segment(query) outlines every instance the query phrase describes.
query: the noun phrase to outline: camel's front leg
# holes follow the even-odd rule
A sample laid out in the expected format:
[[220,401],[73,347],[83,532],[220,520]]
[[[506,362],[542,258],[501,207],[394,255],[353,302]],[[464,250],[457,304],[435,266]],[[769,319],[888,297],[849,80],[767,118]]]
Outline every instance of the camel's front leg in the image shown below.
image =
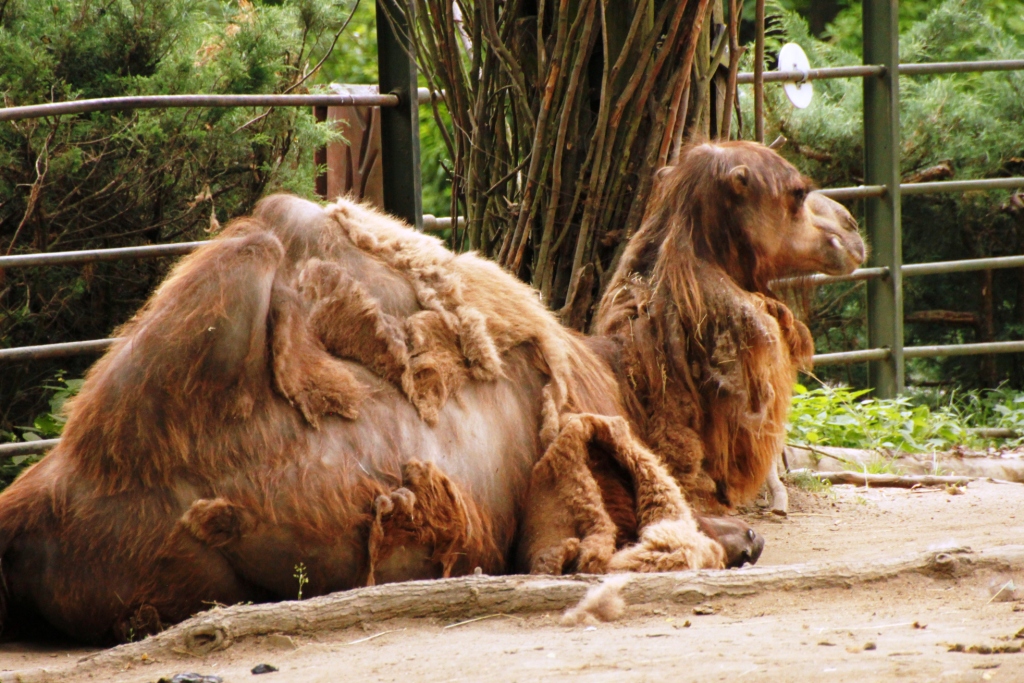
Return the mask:
[[615,550],[616,528],[605,508],[599,487],[588,464],[590,443],[593,435],[593,424],[583,416],[572,416],[563,425],[532,472],[519,553],[519,565],[532,573],[560,574],[569,569],[587,573],[604,573]]

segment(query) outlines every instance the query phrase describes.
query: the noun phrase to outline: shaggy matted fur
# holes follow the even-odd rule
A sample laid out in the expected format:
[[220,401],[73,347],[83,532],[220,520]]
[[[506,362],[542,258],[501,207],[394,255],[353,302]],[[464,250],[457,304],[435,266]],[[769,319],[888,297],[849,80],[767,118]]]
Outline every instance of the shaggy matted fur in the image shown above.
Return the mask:
[[[716,303],[697,275],[721,277],[726,301],[747,297],[743,317],[718,321],[745,354],[754,322],[766,329],[765,349],[786,337],[787,349],[757,356],[769,363],[792,356],[802,329],[766,291],[749,291],[723,266],[704,260],[666,208],[681,203],[665,188],[631,250],[600,319],[610,339],[588,339],[561,327],[529,287],[475,254],[453,255],[437,241],[367,207],[343,200],[325,209],[295,197],[274,196],[181,262],[136,317],[117,332],[122,337],[89,372],[82,392],[72,402],[60,445],[0,495],[0,624],[6,634],[37,623],[95,643],[147,634],[214,604],[295,598],[297,564],[306,565],[307,597],[373,583],[464,574],[473,571],[654,570],[720,566],[750,558],[750,528],[727,519],[703,534],[684,497],[703,464],[711,480],[758,476],[741,457],[697,459],[666,436],[683,415],[680,440],[699,430],[701,405],[678,386],[703,387],[702,368],[718,368],[721,386],[753,397],[729,414],[745,428],[782,409],[775,383],[730,382],[725,343],[702,348],[682,385],[696,342],[706,340],[679,311],[736,311]],[[660,251],[697,260],[673,275],[670,259],[652,258]],[[788,177],[772,153],[757,147],[767,170]],[[790,203],[788,224],[804,222],[802,208]],[[745,211],[738,189],[733,209]],[[745,183],[759,188],[752,171]]]
[[847,273],[865,260],[865,251],[852,217],[837,203],[810,192],[810,183],[778,155],[760,145],[744,142],[692,145],[682,152],[678,166],[662,169],[642,227],[628,245],[597,311],[594,332],[618,342],[621,386],[631,420],[644,442],[661,456],[692,502],[711,510],[731,507],[754,496],[783,447],[787,414],[796,370],[808,367],[814,346],[807,329],[768,288],[772,278],[809,272]]

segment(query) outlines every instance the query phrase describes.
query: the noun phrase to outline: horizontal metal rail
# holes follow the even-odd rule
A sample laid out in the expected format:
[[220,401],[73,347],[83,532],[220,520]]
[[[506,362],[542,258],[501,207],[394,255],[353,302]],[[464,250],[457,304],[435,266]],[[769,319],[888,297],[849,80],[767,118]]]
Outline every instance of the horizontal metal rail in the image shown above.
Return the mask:
[[[5,256],[0,256],[0,269],[21,267],[67,265],[105,261],[140,259],[182,255],[189,253],[205,243],[201,241],[180,243],[120,248],[85,250]],[[451,227],[451,217],[437,217],[427,214],[424,218],[424,231],[442,231]],[[459,217],[459,226],[464,225],[466,219]]]
[[104,261],[126,260],[175,256],[189,253],[205,242],[191,242],[120,248],[100,249],[4,256],[0,256],[0,269],[16,267],[67,265]]
[[[1024,341],[994,342],[945,345],[932,345],[904,347],[903,354],[905,358],[918,358],[1011,353],[1024,353]],[[882,360],[888,359],[891,353],[888,348],[882,348],[814,355],[813,359],[814,367],[837,364],[848,364],[858,362]]]
[[977,61],[944,62],[926,63],[900,64],[899,69],[900,75],[927,75],[957,73],[1024,70],[1024,60],[981,60]]
[[118,339],[114,338],[85,341],[0,349],[0,362],[8,362],[74,356],[78,355],[99,354],[103,352]]
[[1004,257],[998,257],[951,261],[911,264],[903,265],[901,271],[904,276],[911,276],[939,274],[1020,267],[1024,267],[1024,256],[1008,256]]
[[811,284],[815,285],[868,280],[887,277],[889,271],[888,267],[871,267],[855,269],[852,273],[844,275],[833,275],[817,274],[813,275],[783,278],[774,281],[772,285],[780,285],[784,286],[806,284]]
[[[984,60],[980,61],[921,63],[903,64],[899,65],[899,74],[907,76],[998,71],[1011,71],[1024,70],[1024,60]],[[878,65],[857,65],[853,66],[810,69],[806,72],[795,70],[764,72],[763,77],[764,82],[797,82],[818,80],[878,76],[885,74],[885,67]],[[751,71],[737,74],[737,82],[741,84],[752,84],[755,76]]]
[[883,349],[872,349],[842,352],[822,354],[817,354],[813,356],[813,363],[815,367],[837,364],[849,364],[859,362],[882,360],[888,359],[891,353],[887,347]]
[[901,183],[900,189],[901,195],[916,195],[949,192],[963,192],[1004,189],[1015,189],[1024,187],[1024,177],[1001,178],[957,181],[947,181],[912,183]]
[[0,458],[9,458],[18,456],[31,455],[42,453],[54,447],[59,443],[60,439],[50,439],[44,440],[40,440],[12,443],[0,444]]
[[863,186],[815,190],[820,194],[837,201],[843,201],[873,197],[880,197],[885,195],[887,191],[884,185],[875,185]]
[[[905,264],[900,269],[904,276],[915,276],[1011,268],[1024,267],[1024,256],[1008,256],[951,261]],[[802,278],[787,278],[776,281],[783,284],[796,284],[804,282],[817,285],[821,284],[874,279],[888,276],[888,268],[882,267],[858,269],[847,275],[834,276],[818,274]]]
[[904,358],[935,357],[1011,353],[1024,352],[1024,341],[1006,341],[1004,342],[995,342],[948,345],[936,345],[904,347]]
[[[801,82],[805,80],[819,80],[874,76],[885,74],[885,67],[877,65],[858,65],[856,66],[834,67],[810,69],[806,72],[798,71],[764,71],[763,76],[764,82]],[[754,80],[754,74],[750,72],[737,73],[737,84],[752,84]]]
[[[233,107],[363,106],[396,107],[399,103],[399,96],[392,94],[379,94],[366,91],[377,86],[350,86],[355,92],[336,92],[328,94],[255,94],[251,95],[209,94],[130,96],[76,100],[43,104],[0,108],[0,121],[28,119],[67,114],[76,114],[100,111],[165,108]],[[443,99],[443,91],[432,91],[427,88],[418,88],[417,95],[420,104]]]
[[0,121],[28,119],[67,114],[76,114],[100,111],[145,109],[215,107],[377,106],[394,107],[399,105],[399,96],[388,94],[314,94],[310,95],[180,95],[115,97],[68,101],[45,104],[0,108]]
[[[925,194],[963,192],[1024,188],[1024,177],[1000,178],[957,181],[946,181],[911,183],[900,183],[900,191],[902,195],[921,195]],[[837,201],[844,201],[874,197],[880,197],[886,195],[886,187],[879,185],[855,186],[854,187],[834,188],[816,190],[820,194],[826,196]]]

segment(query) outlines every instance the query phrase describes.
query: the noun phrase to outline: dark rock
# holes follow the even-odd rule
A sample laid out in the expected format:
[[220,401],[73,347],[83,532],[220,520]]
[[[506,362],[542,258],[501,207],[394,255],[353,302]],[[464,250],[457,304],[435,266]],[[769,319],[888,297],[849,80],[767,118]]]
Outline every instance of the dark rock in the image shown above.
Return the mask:
[[261,663],[252,669],[251,673],[255,675],[264,674],[278,671],[278,669],[272,665],[264,663]]

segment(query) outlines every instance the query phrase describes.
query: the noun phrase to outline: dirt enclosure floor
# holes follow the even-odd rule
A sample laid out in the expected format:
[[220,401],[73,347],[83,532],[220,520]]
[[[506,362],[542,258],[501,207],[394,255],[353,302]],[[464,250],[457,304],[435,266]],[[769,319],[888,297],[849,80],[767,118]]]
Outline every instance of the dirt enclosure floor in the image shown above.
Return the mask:
[[[149,683],[184,671],[219,676],[226,682],[284,683],[326,681],[707,681],[744,679],[759,681],[1024,681],[1024,485],[975,481],[960,493],[939,489],[869,489],[840,486],[820,495],[790,488],[790,515],[785,519],[754,510],[744,516],[768,541],[758,567],[726,571],[632,576],[620,591],[628,606],[621,620],[591,625],[561,626],[559,616],[601,577],[528,578],[522,577],[479,577],[377,587],[307,601],[213,610],[152,639],[104,651],[49,645],[6,644],[0,647],[0,681],[104,681]],[[280,670],[256,677],[249,670],[264,662]]]

